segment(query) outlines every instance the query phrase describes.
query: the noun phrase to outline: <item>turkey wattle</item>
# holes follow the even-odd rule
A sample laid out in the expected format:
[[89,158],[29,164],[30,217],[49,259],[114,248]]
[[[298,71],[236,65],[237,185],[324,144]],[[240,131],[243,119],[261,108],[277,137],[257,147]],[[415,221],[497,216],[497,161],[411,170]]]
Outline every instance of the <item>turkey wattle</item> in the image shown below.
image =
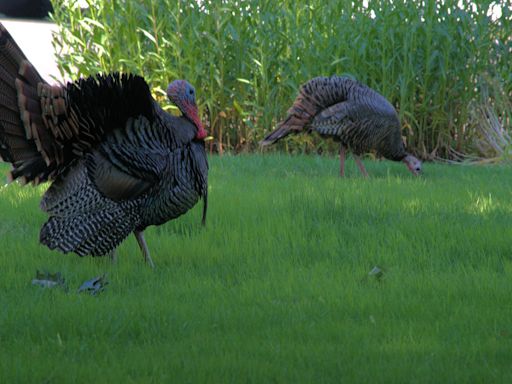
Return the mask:
[[64,85],[50,85],[45,82],[27,59],[5,28],[0,23],[0,160],[11,163],[10,179],[36,184],[47,181],[53,182],[42,198],[41,207],[50,216],[40,231],[40,241],[51,249],[85,255],[99,256],[111,253],[130,233],[134,233],[148,264],[153,265],[143,234],[144,229],[151,225],[160,225],[185,213],[197,203],[200,198],[204,199],[203,224],[206,216],[208,167],[203,138],[207,135],[198,116],[194,88],[185,80],[177,80],[170,84],[167,91],[168,97],[182,111],[183,117],[175,117],[165,112],[152,97],[148,85],[142,77],[116,73],[89,77]]
[[345,155],[347,150],[351,151],[357,164],[363,175],[368,176],[365,167],[358,156],[373,150],[383,157],[395,161],[403,161],[414,175],[418,175],[421,171],[421,162],[414,156],[406,152],[402,138],[399,119],[395,109],[384,97],[372,89],[347,77],[331,76],[333,77],[316,77],[309,81],[300,88],[300,92],[292,106],[288,111],[286,117],[275,130],[265,137],[260,144],[263,146],[272,144],[291,133],[297,133],[305,131],[317,131],[321,136],[331,137],[340,142],[340,175],[344,176]]

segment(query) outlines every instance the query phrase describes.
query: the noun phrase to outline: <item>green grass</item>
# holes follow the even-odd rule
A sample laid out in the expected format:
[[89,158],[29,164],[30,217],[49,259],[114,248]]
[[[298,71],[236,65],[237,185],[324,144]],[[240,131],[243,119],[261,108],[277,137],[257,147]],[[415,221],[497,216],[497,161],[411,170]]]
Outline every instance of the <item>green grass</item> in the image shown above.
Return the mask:
[[[207,228],[200,228],[200,205],[184,217],[146,232],[157,268],[153,271],[146,267],[132,237],[121,246],[117,266],[104,259],[62,255],[38,245],[38,231],[46,216],[37,207],[43,187],[0,186],[0,291],[0,383],[48,383],[95,382],[102,383],[291,382],[440,383],[511,382],[512,334],[510,295],[512,288],[511,166],[470,167],[426,164],[424,177],[414,179],[402,164],[366,161],[371,178],[363,180],[350,160],[347,179],[339,179],[336,158],[311,156],[247,156],[211,158],[209,214]],[[63,272],[70,290],[46,290],[30,285],[37,269]],[[76,288],[85,280],[106,272],[111,283],[98,298],[76,293]],[[386,271],[380,282],[367,274],[376,264]]]

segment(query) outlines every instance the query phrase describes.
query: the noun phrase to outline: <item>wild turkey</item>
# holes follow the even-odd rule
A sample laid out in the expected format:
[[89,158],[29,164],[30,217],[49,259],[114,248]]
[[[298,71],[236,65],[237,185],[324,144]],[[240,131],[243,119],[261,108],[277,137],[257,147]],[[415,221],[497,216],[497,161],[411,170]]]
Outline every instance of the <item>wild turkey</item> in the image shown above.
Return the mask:
[[401,135],[400,123],[396,112],[392,105],[380,94],[368,87],[347,77],[332,76],[314,78],[303,85],[292,107],[288,110],[286,118],[281,122],[275,130],[265,137],[260,144],[264,146],[274,143],[291,133],[296,133],[304,131],[315,131],[326,137],[331,137],[340,142],[340,175],[344,177],[345,154],[347,150],[352,151],[356,162],[363,175],[367,176],[366,169],[358,156],[374,149],[378,154],[388,159],[396,161],[403,161],[411,172],[416,175],[421,172],[421,162],[414,156],[406,152]]
[[142,77],[116,73],[89,77],[64,85],[50,85],[45,82],[27,59],[5,28],[0,23],[0,160],[11,163],[10,179],[36,185],[46,181],[53,181],[41,200],[41,208],[50,216],[40,231],[40,242],[63,253],[74,252],[80,256],[90,255],[99,256],[111,253],[133,231],[147,262],[153,265],[143,234],[144,229],[151,225],[160,225],[185,213],[203,197],[203,224],[206,217],[207,203],[207,177],[208,167],[204,144],[206,133],[198,117],[194,88],[184,80],[176,80],[169,85],[167,92],[169,99],[177,105],[184,116],[176,117],[164,112],[151,95],[148,85]]

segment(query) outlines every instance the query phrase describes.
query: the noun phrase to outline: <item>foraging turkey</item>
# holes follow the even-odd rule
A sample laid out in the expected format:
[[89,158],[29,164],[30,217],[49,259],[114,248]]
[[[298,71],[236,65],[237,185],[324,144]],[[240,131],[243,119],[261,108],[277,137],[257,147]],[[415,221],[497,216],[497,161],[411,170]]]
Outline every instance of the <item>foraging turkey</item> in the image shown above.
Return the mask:
[[316,131],[322,136],[331,137],[340,142],[340,175],[344,176],[345,155],[347,150],[352,151],[357,165],[364,176],[368,175],[359,155],[375,150],[379,155],[391,160],[404,162],[413,174],[418,175],[421,171],[421,162],[414,156],[406,152],[402,139],[399,118],[393,106],[381,95],[372,89],[347,77],[331,76],[333,77],[315,77],[303,85],[292,107],[288,110],[286,118],[281,122],[275,130],[265,137],[260,144],[264,146],[274,143],[291,133],[297,133],[305,131]]
[[40,242],[63,253],[74,252],[80,256],[88,255],[101,256],[114,252],[116,247],[133,231],[147,263],[153,265],[143,234],[145,227],[162,224],[187,212],[202,198],[204,202],[203,224],[206,216],[207,204],[207,177],[208,167],[204,144],[206,133],[199,119],[193,86],[183,80],[176,80],[168,86],[167,95],[183,114],[180,118],[166,113],[152,97],[148,85],[142,77],[117,73],[93,76],[63,85],[50,85],[45,82],[27,59],[5,28],[0,23],[0,160],[11,163],[10,181],[18,179],[23,183],[37,184],[47,181],[53,182],[42,198],[41,207],[50,216],[40,231]]

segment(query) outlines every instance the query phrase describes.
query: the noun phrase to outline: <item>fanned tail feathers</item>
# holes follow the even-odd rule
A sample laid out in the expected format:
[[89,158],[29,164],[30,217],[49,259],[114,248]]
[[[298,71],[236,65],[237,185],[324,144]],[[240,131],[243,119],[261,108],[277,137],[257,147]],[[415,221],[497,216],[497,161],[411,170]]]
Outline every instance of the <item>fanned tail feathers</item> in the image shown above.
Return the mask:
[[82,156],[98,143],[106,134],[115,129],[124,128],[127,118],[142,115],[152,122],[154,111],[154,102],[147,84],[142,77],[117,73],[93,76],[65,85],[50,85],[46,83],[25,56],[4,26],[0,22],[0,159],[14,165],[9,178],[37,184],[43,181],[52,180],[70,164]]

